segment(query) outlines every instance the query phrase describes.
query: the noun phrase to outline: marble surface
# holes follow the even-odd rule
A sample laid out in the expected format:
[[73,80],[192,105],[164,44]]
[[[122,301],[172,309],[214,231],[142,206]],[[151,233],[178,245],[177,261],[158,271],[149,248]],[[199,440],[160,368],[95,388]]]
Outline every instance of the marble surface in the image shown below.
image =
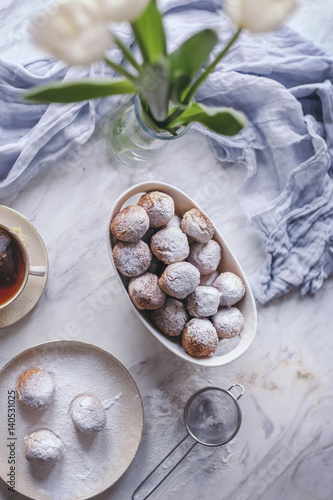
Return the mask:
[[[116,356],[129,370],[138,384],[144,402],[145,420],[144,433],[138,454],[127,472],[114,487],[97,497],[101,500],[127,500],[146,475],[184,435],[183,409],[187,399],[196,390],[207,385],[217,385],[225,389],[235,382],[243,384],[247,393],[239,401],[243,416],[242,426],[236,438],[227,445],[217,448],[196,447],[151,498],[157,500],[331,500],[333,496],[333,430],[331,422],[333,403],[331,312],[333,280],[329,279],[314,297],[301,297],[295,292],[264,307],[258,307],[258,332],[252,348],[236,362],[221,368],[205,369],[178,359],[155,340],[127,307],[127,302],[112,271],[105,241],[109,211],[116,197],[133,184],[146,180],[158,180],[171,183],[188,193],[208,214],[229,243],[246,273],[250,275],[262,262],[263,252],[259,238],[241,213],[237,199],[237,190],[245,175],[245,170],[217,163],[204,137],[193,131],[170,145],[153,167],[134,173],[115,166],[107,157],[102,124],[89,143],[73,152],[63,161],[54,165],[32,180],[23,191],[1,202],[19,211],[33,223],[43,237],[49,254],[50,270],[46,291],[35,310],[18,324],[0,331],[0,368],[15,355],[34,344],[55,339],[81,340],[96,344]],[[305,0],[289,24],[333,52],[333,41],[329,23],[333,16],[332,0]],[[20,499],[22,495],[8,492],[5,484],[0,481],[0,499]]]

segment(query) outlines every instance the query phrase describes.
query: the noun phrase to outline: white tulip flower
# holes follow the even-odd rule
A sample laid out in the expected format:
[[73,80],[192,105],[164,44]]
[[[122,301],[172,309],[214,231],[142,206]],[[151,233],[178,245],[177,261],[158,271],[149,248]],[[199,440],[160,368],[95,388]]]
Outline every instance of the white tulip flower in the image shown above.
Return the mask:
[[54,14],[51,14],[43,26],[35,27],[34,32],[34,38],[39,47],[70,65],[88,65],[95,61],[102,59],[106,49],[110,47],[112,40],[104,15],[105,14],[96,0],[69,0],[59,2],[58,7]]
[[271,31],[277,29],[295,9],[297,4],[297,0],[224,0],[224,7],[227,14],[235,25],[239,28],[244,28],[253,33],[257,33]]
[[144,11],[147,7],[151,0],[98,0],[104,10],[107,17],[109,21],[118,22],[128,21],[129,22],[134,22]]

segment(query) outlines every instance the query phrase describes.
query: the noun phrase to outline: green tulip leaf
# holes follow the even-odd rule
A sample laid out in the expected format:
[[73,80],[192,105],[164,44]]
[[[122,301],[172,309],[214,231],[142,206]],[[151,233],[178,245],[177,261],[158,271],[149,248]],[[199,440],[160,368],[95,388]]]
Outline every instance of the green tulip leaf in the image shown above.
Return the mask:
[[181,104],[184,96],[184,91],[188,88],[191,81],[191,77],[187,74],[177,69],[171,76],[171,89],[172,87],[171,93],[172,101],[177,104]]
[[192,122],[198,122],[202,124],[206,127],[215,132],[222,135],[231,136],[235,135],[241,131],[247,123],[246,117],[242,112],[234,110],[233,108],[219,107],[214,108],[205,106],[205,105],[197,103],[192,103],[184,112],[169,124],[169,127],[174,129],[188,124]]
[[138,71],[140,70],[140,66],[138,62],[136,60],[133,53],[130,48],[117,37],[114,35],[114,40],[118,47],[119,47],[123,54],[125,59]]
[[119,94],[132,94],[136,93],[136,89],[129,80],[120,78],[114,78],[112,79],[95,80],[85,79],[77,81],[57,82],[45,85],[38,86],[33,88],[24,94],[24,98],[28,100],[44,103],[49,103],[53,102],[60,103],[66,103],[82,101]]
[[182,45],[168,56],[170,64],[171,73],[178,71],[188,75],[192,79],[198,72],[206,62],[211,52],[218,40],[216,32],[211,29],[205,29],[186,40]]
[[156,5],[156,0],[152,0],[144,12],[132,25],[132,29],[137,43],[140,49],[143,58],[146,63],[156,63],[162,57],[166,55],[166,40],[162,17]]

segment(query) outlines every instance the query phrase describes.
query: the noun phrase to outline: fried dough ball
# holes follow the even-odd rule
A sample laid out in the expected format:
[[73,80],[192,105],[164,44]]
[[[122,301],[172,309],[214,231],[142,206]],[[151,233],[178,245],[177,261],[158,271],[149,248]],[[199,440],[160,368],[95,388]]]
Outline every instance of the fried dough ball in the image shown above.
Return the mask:
[[195,357],[212,356],[216,351],[218,344],[218,337],[215,329],[211,322],[207,319],[201,319],[195,318],[190,320],[185,327],[182,337],[182,344],[187,353]]

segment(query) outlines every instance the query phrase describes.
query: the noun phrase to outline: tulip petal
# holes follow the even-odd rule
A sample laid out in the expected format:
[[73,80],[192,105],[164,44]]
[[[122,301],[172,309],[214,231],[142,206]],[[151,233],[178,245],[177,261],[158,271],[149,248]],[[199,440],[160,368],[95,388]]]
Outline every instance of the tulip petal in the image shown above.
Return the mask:
[[104,11],[108,21],[119,22],[127,21],[129,22],[133,22],[140,17],[149,4],[150,0],[98,0]]
[[110,33],[105,22],[101,8],[92,0],[70,0],[65,3],[59,3],[57,9],[53,14],[49,16],[46,22],[43,26],[34,29],[34,39],[39,47],[70,65],[86,65],[98,60],[102,59],[105,52],[111,44],[112,40]]
[[297,0],[224,0],[224,7],[227,14],[235,25],[240,28],[244,28],[253,33],[257,33],[271,31],[277,29],[289,16],[295,9],[297,5]]

